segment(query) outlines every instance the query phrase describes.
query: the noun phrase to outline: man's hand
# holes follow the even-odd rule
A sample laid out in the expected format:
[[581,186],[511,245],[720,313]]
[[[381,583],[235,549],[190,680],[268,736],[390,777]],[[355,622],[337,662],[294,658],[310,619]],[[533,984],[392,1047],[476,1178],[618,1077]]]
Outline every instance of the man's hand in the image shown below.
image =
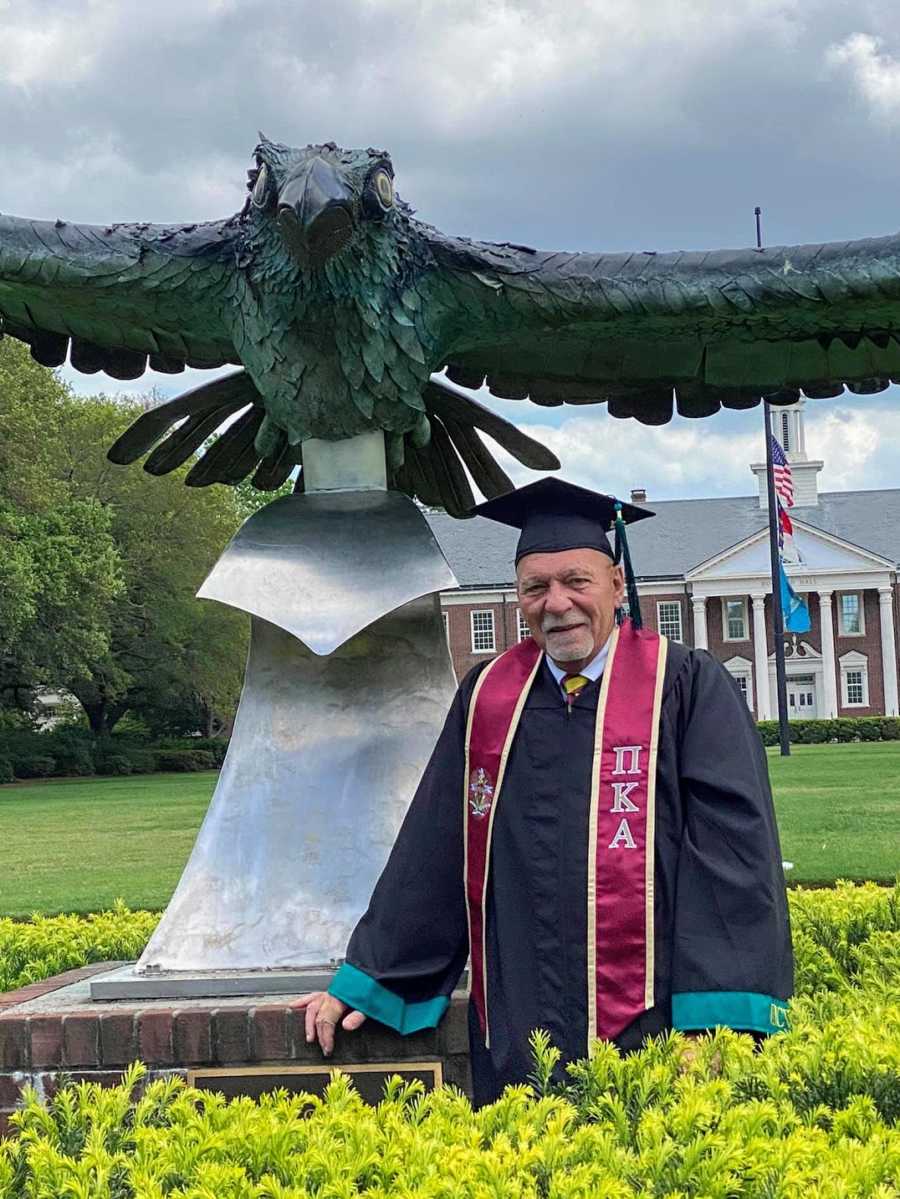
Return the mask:
[[314,992],[301,997],[291,1005],[294,1009],[305,1010],[305,1027],[307,1043],[318,1042],[325,1057],[331,1056],[334,1048],[335,1032],[338,1023],[347,1031],[357,1030],[366,1020],[365,1014],[356,1010],[352,1010],[343,1002],[326,992]]

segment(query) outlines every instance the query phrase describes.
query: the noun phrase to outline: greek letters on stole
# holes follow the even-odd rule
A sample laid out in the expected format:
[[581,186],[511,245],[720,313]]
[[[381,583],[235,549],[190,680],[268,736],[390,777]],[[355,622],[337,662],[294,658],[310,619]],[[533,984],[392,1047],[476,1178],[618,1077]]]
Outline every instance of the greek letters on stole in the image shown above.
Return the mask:
[[[588,846],[587,940],[588,1052],[598,1038],[612,1039],[654,1002],[654,948],[655,786],[659,720],[667,647],[666,639],[625,622],[613,632],[598,701],[592,766]],[[465,885],[471,956],[471,994],[487,1046],[490,1042],[487,996],[486,924],[491,838],[507,760],[525,702],[544,654],[530,637],[502,654],[482,671],[471,699],[466,730],[464,795]]]

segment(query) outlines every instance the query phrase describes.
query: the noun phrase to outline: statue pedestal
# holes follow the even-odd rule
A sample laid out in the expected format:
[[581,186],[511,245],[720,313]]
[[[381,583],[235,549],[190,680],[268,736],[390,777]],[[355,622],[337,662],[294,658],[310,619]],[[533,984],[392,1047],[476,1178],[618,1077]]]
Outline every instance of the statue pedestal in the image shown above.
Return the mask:
[[250,518],[232,540],[199,593],[252,614],[252,635],[244,686],[231,741],[211,804],[178,887],[135,970],[144,977],[257,971],[262,975],[338,963],[380,874],[453,699],[455,683],[436,593],[456,582],[423,516],[404,495],[372,489],[295,495],[279,499]]
[[385,1075],[396,1073],[421,1078],[427,1087],[444,1082],[471,1092],[465,994],[457,992],[439,1028],[404,1037],[371,1020],[350,1035],[338,1029],[335,1054],[329,1060],[305,1040],[304,1013],[288,1006],[298,995],[103,1001],[91,999],[90,984],[120,972],[124,963],[105,963],[73,971],[0,996],[0,1137],[24,1087],[31,1084],[43,1098],[51,1098],[62,1076],[115,1086],[129,1061],[144,1061],[151,1078],[178,1074],[194,1085],[232,1095],[255,1095],[277,1087],[319,1093],[336,1067],[351,1075],[363,1098],[378,1102]]

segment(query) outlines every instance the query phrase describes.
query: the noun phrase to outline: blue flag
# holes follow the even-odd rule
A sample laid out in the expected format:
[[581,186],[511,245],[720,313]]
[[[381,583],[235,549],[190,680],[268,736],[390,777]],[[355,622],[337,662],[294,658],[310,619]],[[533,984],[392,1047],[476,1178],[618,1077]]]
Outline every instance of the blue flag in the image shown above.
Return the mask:
[[810,616],[806,602],[795,593],[787,578],[783,564],[779,561],[780,583],[784,628],[786,632],[801,633],[809,632],[811,628]]

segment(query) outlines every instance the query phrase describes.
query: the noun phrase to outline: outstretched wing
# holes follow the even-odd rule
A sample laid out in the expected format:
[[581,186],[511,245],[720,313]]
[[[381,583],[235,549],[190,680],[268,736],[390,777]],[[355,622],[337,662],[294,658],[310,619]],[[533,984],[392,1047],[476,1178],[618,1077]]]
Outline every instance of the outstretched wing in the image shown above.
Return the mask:
[[800,391],[813,398],[839,395],[845,386],[858,394],[878,391],[900,377],[900,236],[832,244],[735,251],[601,254],[552,253],[448,238],[424,228],[435,263],[436,297],[452,314],[442,327],[448,378],[468,388],[487,384],[494,395],[546,404],[608,402],[611,413],[658,425],[671,418],[674,402],[682,416],[706,416],[721,407],[750,408],[765,394],[776,402],[794,402]]
[[120,380],[139,377],[148,365],[157,371],[176,372],[188,366],[215,367],[238,360],[222,316],[234,278],[234,220],[198,225],[165,226],[141,224],[104,227],[28,220],[0,215],[0,330],[31,344],[32,355],[45,366],[61,366],[69,350],[72,367],[89,374],[101,370]]

